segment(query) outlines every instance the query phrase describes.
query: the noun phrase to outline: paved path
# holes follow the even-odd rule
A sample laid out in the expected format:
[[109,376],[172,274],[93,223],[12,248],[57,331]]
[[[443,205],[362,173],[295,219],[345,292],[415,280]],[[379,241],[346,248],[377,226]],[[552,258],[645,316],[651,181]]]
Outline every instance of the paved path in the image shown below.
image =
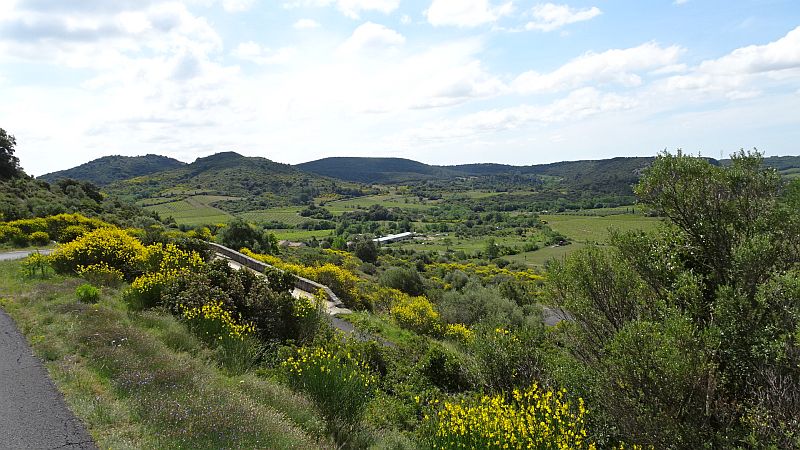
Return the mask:
[[60,392],[56,389],[39,359],[35,356],[13,321],[6,313],[0,310],[0,449],[96,449],[94,443],[82,424],[67,407]]
[[0,253],[0,261],[6,261],[13,260],[22,259],[28,256],[28,255],[37,251],[41,253],[46,255],[52,253],[52,249],[41,249],[39,250],[26,250],[6,252]]

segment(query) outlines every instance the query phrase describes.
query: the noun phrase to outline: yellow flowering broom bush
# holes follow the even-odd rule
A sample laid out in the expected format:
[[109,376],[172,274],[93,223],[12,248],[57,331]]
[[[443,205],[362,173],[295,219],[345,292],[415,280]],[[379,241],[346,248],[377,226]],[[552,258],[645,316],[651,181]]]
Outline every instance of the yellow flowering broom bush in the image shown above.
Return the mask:
[[377,377],[371,373],[367,365],[348,354],[340,355],[319,347],[302,347],[282,362],[281,366],[291,386],[309,395],[313,400],[327,420],[330,431],[339,440],[354,428],[360,419],[369,401],[376,391]]
[[316,267],[306,266],[299,264],[288,263],[275,256],[255,253],[246,248],[242,248],[240,252],[257,260],[301,277],[316,281],[329,287],[342,301],[348,308],[362,309],[366,306],[365,301],[360,294],[358,287],[360,279],[347,269],[329,263]]
[[542,389],[536,384],[524,390],[515,390],[507,397],[501,395],[485,396],[471,400],[437,403],[431,412],[425,416],[425,422],[421,428],[422,437],[434,449],[474,448],[492,449],[595,449],[595,444],[587,440],[586,422],[586,412],[582,398],[574,402],[567,399],[565,389],[556,392]]
[[423,296],[413,297],[406,295],[400,297],[390,308],[391,315],[400,326],[420,334],[431,335],[438,335],[441,331],[441,323],[439,315],[434,306],[428,299]]
[[78,266],[77,271],[78,275],[93,284],[114,287],[120,285],[124,279],[124,274],[120,270],[110,266],[104,262],[99,262],[99,263],[86,266]]
[[190,330],[214,350],[217,362],[231,374],[241,374],[253,367],[261,358],[265,348],[256,335],[256,328],[254,324],[235,319],[235,312],[229,311],[221,300],[214,300],[200,306],[177,305],[182,320],[186,322]]
[[148,272],[135,279],[125,294],[125,299],[134,307],[140,309],[153,307],[161,303],[162,294],[169,283],[182,274],[199,272],[206,265],[198,253],[183,250],[172,244],[155,244],[145,248],[144,257]]
[[473,331],[465,325],[458,323],[453,324],[447,324],[444,329],[444,337],[448,338],[462,344],[467,344],[473,342],[475,335],[474,331]]
[[216,300],[198,307],[192,307],[183,305],[179,305],[181,316],[195,333],[208,343],[230,339],[242,341],[246,337],[253,334],[256,331],[254,325],[247,323],[238,323],[234,318],[232,314],[223,307],[223,302]]
[[119,228],[99,228],[71,242],[62,245],[51,254],[52,267],[59,273],[77,273],[79,267],[85,267],[101,263],[105,263],[109,266],[122,272],[126,279],[131,279],[143,270],[146,252],[145,247],[137,240]]

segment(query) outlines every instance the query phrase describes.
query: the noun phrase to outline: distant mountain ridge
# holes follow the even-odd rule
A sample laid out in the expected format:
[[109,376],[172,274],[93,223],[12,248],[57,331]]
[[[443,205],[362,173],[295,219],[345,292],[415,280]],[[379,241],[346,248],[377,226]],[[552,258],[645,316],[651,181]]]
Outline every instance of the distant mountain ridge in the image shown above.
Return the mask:
[[[319,195],[334,194],[354,195],[359,188],[355,184],[397,184],[470,178],[477,178],[487,184],[511,180],[527,184],[525,180],[556,181],[562,189],[585,190],[602,193],[632,194],[631,186],[637,182],[642,171],[653,161],[654,157],[620,157],[607,159],[571,161],[523,166],[492,163],[465,164],[445,166],[431,165],[404,158],[354,157],[331,157],[295,165],[281,164],[262,157],[246,157],[234,152],[223,152],[200,158],[190,164],[159,155],[150,155],[135,157],[107,156],[73,168],[38,177],[51,183],[65,177],[92,182],[114,193],[136,199],[164,196],[171,197],[177,192],[202,191],[225,196],[258,199],[255,203],[265,206],[286,203],[294,204]],[[764,165],[776,168],[785,176],[792,178],[800,176],[800,156],[765,157]],[[727,164],[729,160],[709,160],[715,164]]]
[[459,172],[453,171],[445,167],[434,166],[404,158],[358,157],[331,157],[299,164],[295,166],[302,170],[333,178],[363,183],[400,183],[425,179],[441,178],[464,175]]
[[[383,183],[392,184],[438,178],[473,176],[520,175],[540,175],[556,177],[575,181],[581,184],[591,184],[597,181],[620,181],[634,183],[642,170],[651,164],[655,157],[617,157],[608,159],[568,161],[544,164],[521,166],[493,163],[480,163],[443,166],[431,165],[412,160],[400,158],[356,157],[330,157],[295,165],[303,170],[334,178],[365,183]],[[765,166],[775,168],[785,174],[800,170],[800,156],[781,156],[764,158]],[[718,161],[710,159],[713,164],[726,164],[729,160]]]
[[309,172],[305,172],[291,165],[279,163],[260,157],[246,157],[234,152],[223,152],[198,159],[191,163],[169,170],[119,181],[105,187],[108,191],[132,200],[160,199],[167,201],[203,194],[223,197],[217,201],[218,207],[230,212],[236,212],[296,204],[304,204],[321,195],[359,195],[361,191],[356,184],[328,178]]
[[127,156],[115,155],[102,157],[70,169],[53,172],[37,177],[50,183],[66,178],[91,182],[99,186],[103,186],[123,180],[173,169],[186,165],[186,163],[168,157],[152,154],[142,156]]
[[647,166],[653,161],[654,157],[622,157],[600,160],[587,160],[525,166],[518,166],[490,163],[443,166],[430,165],[411,160],[399,158],[352,158],[332,157],[296,165],[301,169],[334,178],[365,183],[380,183],[393,184],[431,179],[509,175],[543,175],[578,181],[581,177],[586,181],[593,182],[597,180],[619,181],[633,183],[638,177],[639,171]]

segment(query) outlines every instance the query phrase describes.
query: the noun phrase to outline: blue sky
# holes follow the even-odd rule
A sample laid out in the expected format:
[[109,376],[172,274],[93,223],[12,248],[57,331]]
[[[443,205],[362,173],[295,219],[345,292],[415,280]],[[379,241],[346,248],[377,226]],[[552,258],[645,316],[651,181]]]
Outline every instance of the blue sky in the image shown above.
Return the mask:
[[154,152],[187,161],[221,151],[233,151],[292,164],[329,156],[399,156],[437,164],[488,162],[524,164],[633,155],[652,155],[661,150],[679,148],[713,157],[756,146],[768,155],[800,154],[800,3],[796,0],[727,1],[683,0],[541,2],[523,0],[0,0],[0,126],[18,137],[18,154],[26,171],[36,174],[67,168],[107,154],[139,155]]

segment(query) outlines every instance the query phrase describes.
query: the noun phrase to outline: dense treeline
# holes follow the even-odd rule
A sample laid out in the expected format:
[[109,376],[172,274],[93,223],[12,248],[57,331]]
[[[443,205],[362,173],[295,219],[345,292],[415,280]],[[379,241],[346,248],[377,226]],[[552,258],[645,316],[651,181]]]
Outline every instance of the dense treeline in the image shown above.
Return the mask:
[[17,140],[0,127],[0,220],[7,221],[79,212],[89,216],[101,218],[106,221],[120,225],[134,225],[144,227],[157,222],[150,214],[138,207],[104,195],[99,190],[93,183],[65,178],[53,184],[40,180],[36,180],[26,174],[19,164],[18,158],[14,154]]

